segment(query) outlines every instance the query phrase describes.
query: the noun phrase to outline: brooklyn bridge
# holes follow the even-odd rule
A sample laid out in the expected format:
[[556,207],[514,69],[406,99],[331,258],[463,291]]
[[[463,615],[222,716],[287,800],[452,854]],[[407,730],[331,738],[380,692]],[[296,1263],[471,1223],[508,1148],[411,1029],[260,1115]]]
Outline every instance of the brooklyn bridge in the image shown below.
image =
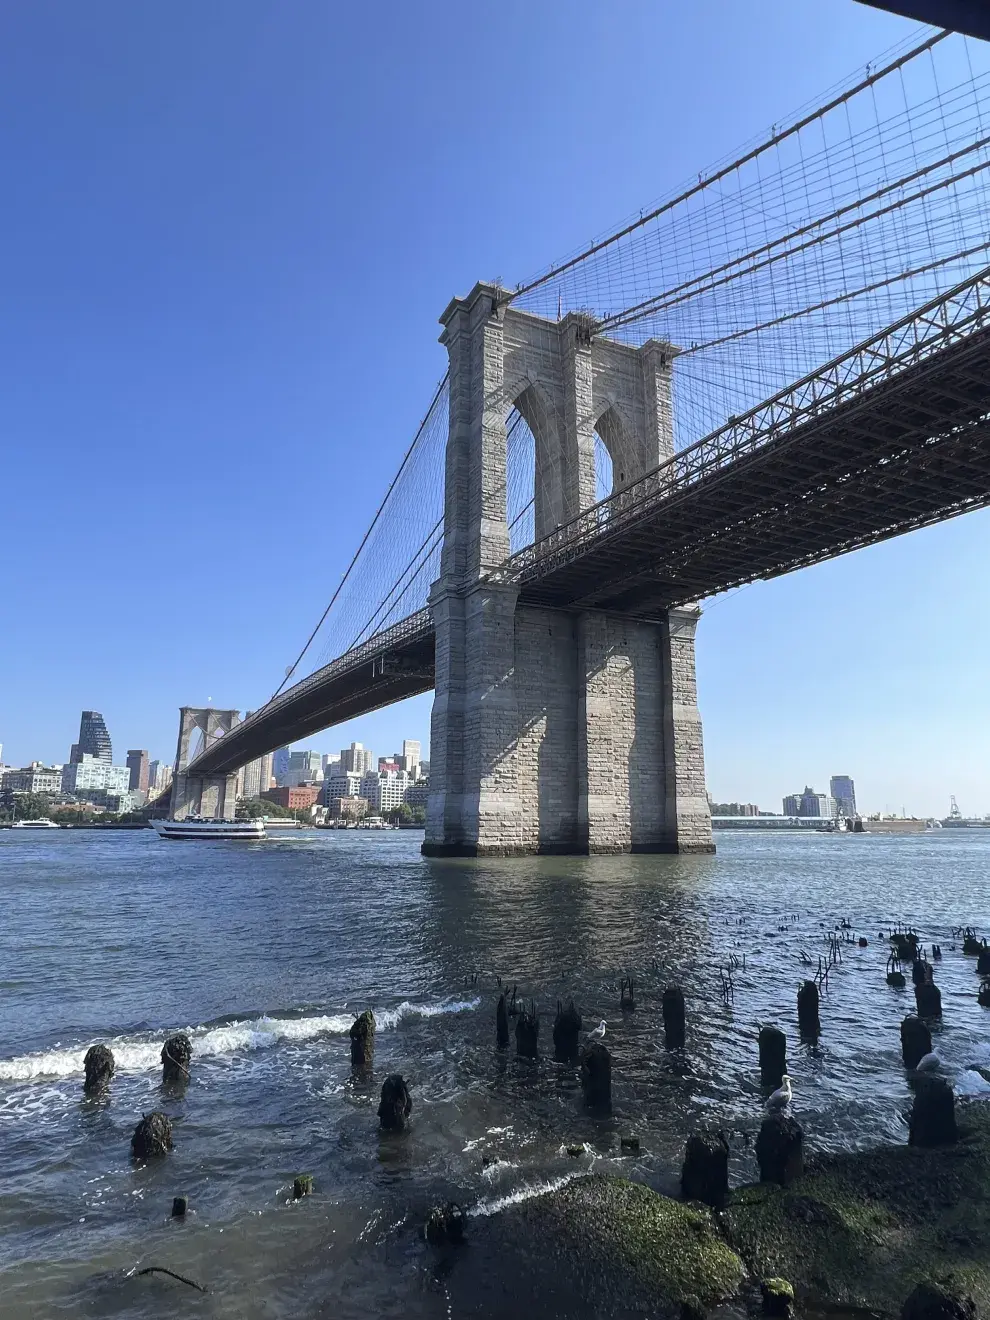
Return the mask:
[[695,635],[703,600],[990,504],[990,238],[987,221],[990,115],[984,120],[990,58],[958,60],[960,37],[941,32],[887,60],[590,246],[515,287],[490,279],[450,302],[439,318],[448,367],[368,529],[309,639],[273,696],[243,721],[234,710],[183,708],[171,812],[233,815],[236,770],[264,752],[417,693],[433,690],[430,797],[424,851],[439,854],[712,850],[695,679]]

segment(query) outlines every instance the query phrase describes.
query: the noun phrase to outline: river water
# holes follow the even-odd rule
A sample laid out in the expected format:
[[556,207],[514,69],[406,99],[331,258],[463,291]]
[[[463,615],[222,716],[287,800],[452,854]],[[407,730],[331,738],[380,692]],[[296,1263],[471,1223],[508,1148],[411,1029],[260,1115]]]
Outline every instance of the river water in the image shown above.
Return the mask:
[[[719,834],[717,857],[550,858],[477,862],[423,860],[419,833],[302,832],[256,844],[161,842],[153,832],[0,833],[0,1306],[3,1316],[456,1316],[445,1279],[417,1232],[431,1203],[452,1197],[480,1220],[541,1188],[590,1169],[618,1171],[673,1192],[687,1134],[710,1124],[731,1133],[734,1180],[755,1176],[751,1145],[764,1105],[754,1037],[763,1022],[786,1029],[796,1112],[812,1148],[845,1148],[905,1139],[911,1092],[900,1060],[898,1027],[914,996],[886,987],[883,927],[903,921],[940,946],[944,1022],[935,1043],[959,1092],[980,1086],[968,1065],[990,1063],[990,1011],[977,1007],[974,959],[963,957],[952,927],[990,928],[990,830],[905,837]],[[599,1119],[583,1112],[576,1068],[552,1062],[551,1021],[557,1000],[574,997],[589,1029],[604,1017],[613,1061],[613,1116]],[[845,918],[869,948],[846,945],[822,1002],[823,1033],[817,1048],[798,1039],[795,992],[830,929]],[[493,1048],[498,976],[542,1010],[541,1059],[535,1065]],[[375,1113],[382,1077],[396,1070],[408,1079],[414,1102],[412,1129],[402,1137],[380,1137]],[[128,1140],[140,1115],[160,1107],[173,1118],[175,1151],[147,1167],[131,1163]],[[166,1032],[187,1029],[195,1047],[190,1083],[179,1093],[161,1090],[159,1054]],[[379,1022],[372,1079],[351,1077],[347,1032],[354,1015],[371,1005]],[[82,1053],[96,1040],[112,1045],[118,1068],[107,1102],[83,1100]],[[668,982],[685,988],[689,1045],[683,1057],[664,1051],[659,998]],[[164,1276],[135,1274],[146,1265],[164,1265],[209,1287],[204,1296]],[[722,1002],[718,970],[738,957],[733,1002]],[[315,1176],[315,1194],[293,1204],[292,1178],[302,1171]],[[636,977],[636,1011],[619,1012],[619,981]],[[169,1220],[173,1195],[189,1196],[187,1220]],[[620,1136],[639,1136],[640,1153],[623,1157]],[[499,1314],[482,1296],[472,1314]],[[587,1143],[576,1159],[565,1146]]]

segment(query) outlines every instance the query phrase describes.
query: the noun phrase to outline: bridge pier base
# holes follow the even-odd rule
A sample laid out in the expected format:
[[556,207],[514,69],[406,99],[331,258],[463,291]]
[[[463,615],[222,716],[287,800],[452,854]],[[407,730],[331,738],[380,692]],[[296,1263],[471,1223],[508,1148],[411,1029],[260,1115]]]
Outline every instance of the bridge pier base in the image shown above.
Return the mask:
[[172,819],[181,820],[191,815],[230,820],[235,818],[238,772],[225,775],[203,776],[188,774],[186,768],[190,760],[191,741],[197,730],[202,733],[205,747],[229,732],[240,720],[240,712],[236,710],[221,710],[211,707],[203,708],[181,707],[180,723],[169,814]]
[[673,610],[654,623],[591,611],[576,614],[516,604],[514,588],[486,586],[463,597],[448,594],[432,603],[437,629],[436,693],[431,742],[431,793],[423,852],[433,856],[504,856],[534,854],[707,853],[714,851],[705,783],[701,721],[696,704],[694,638],[699,612],[696,608]]
[[514,406],[528,423],[534,440],[534,531],[538,542],[578,516],[595,501],[595,433],[611,453],[614,483],[627,485],[672,453],[671,377],[674,346],[652,341],[639,348],[596,337],[589,318],[572,313],[554,323],[511,307],[502,289],[479,283],[466,299],[454,299],[442,317],[450,367],[443,554],[430,602],[436,630],[435,695],[431,743],[431,784],[424,852],[431,855],[477,856],[546,853],[713,852],[695,684],[694,640],[698,608],[644,610],[650,585],[634,600],[633,612],[586,608],[580,592],[558,608],[518,600],[518,588],[500,573],[509,553],[506,417]]

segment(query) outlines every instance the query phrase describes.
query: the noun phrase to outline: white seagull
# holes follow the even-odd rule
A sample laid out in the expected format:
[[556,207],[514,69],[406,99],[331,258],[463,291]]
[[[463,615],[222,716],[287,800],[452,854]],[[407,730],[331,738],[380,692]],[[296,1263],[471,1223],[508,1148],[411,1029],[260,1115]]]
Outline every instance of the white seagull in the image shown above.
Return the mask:
[[782,1083],[780,1087],[771,1093],[766,1102],[767,1109],[772,1110],[785,1109],[792,1101],[792,1090],[789,1076],[785,1073],[782,1077]]
[[941,1066],[941,1058],[934,1052],[929,1052],[922,1057],[916,1066],[916,1071],[922,1072],[937,1071]]
[[606,1028],[606,1020],[601,1020],[598,1026],[588,1033],[587,1038],[589,1040],[602,1040],[605,1034]]

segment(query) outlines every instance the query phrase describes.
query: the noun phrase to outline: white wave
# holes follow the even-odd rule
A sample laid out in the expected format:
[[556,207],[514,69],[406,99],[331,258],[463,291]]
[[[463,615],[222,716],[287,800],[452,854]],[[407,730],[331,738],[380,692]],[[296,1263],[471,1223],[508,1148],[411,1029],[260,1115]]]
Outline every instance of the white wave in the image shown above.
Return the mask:
[[[282,1042],[296,1043],[348,1032],[354,1020],[355,1014],[347,1013],[294,1018],[281,1018],[264,1015],[256,1019],[230,1022],[222,1025],[185,1028],[192,1043],[194,1058],[213,1057],[272,1048]],[[33,1081],[37,1079],[69,1077],[83,1072],[83,1063],[88,1044],[75,1047],[52,1050],[0,1060],[0,1081]],[[139,1073],[157,1070],[161,1065],[162,1036],[154,1039],[113,1038],[105,1042],[112,1050],[118,1072]],[[482,1002],[477,998],[472,1000],[417,1004],[405,1001],[394,1009],[374,1011],[378,1030],[392,1030],[406,1017],[428,1018],[474,1010]]]
[[509,1207],[539,1196],[559,1190],[578,1177],[583,1176],[583,1172],[578,1172],[533,1184],[524,1185],[513,1192],[494,1198],[483,1199],[465,1213],[470,1217],[486,1217],[496,1214]]

